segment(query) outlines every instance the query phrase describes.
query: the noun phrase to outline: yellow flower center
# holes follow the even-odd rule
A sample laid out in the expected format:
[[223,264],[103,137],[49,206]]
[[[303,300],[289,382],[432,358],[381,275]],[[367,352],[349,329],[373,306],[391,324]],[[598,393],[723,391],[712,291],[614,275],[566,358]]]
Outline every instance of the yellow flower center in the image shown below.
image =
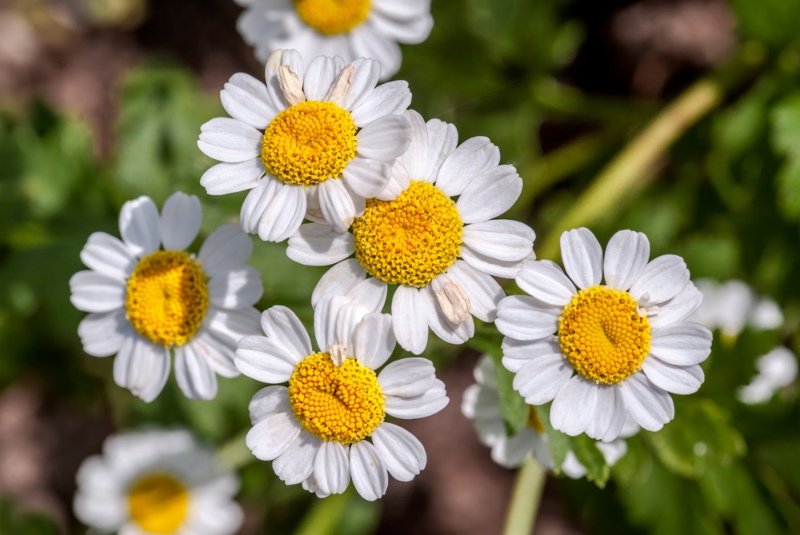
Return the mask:
[[288,387],[293,413],[306,430],[323,440],[338,442],[347,445],[360,441],[369,436],[381,423],[385,416],[384,398],[375,372],[353,359],[345,359],[342,365],[337,368],[328,353],[317,353],[306,357],[296,365]]
[[262,143],[261,159],[268,171],[286,184],[303,185],[316,185],[330,178],[339,177],[349,162],[355,157],[357,144],[356,132],[357,128],[351,114],[333,102],[304,101],[280,112],[270,123],[265,131]]
[[529,411],[527,423],[528,427],[529,427],[538,433],[544,433],[545,431],[544,425],[538,415],[536,408],[533,406],[529,406]]
[[293,0],[299,17],[307,24],[321,33],[331,35],[345,33],[353,29],[365,20],[370,10],[370,0]]
[[147,476],[135,482],[128,491],[128,503],[131,518],[146,532],[156,534],[174,534],[186,520],[189,498],[187,489],[171,475],[156,474]]
[[462,239],[463,223],[455,203],[440,190],[430,183],[422,181],[411,181],[409,188],[393,201],[367,200],[365,213],[352,223],[355,246],[355,255],[364,269],[370,274],[388,283],[424,287],[437,275],[446,271],[460,255]]
[[127,285],[126,305],[127,318],[138,332],[153,342],[168,347],[184,345],[198,331],[208,308],[208,292],[205,274],[197,262],[185,251],[157,251],[140,260],[129,279]]
[[638,370],[650,349],[651,330],[648,319],[638,313],[636,301],[626,292],[602,286],[593,286],[577,293],[565,307],[559,319],[558,336],[561,349],[565,357],[582,376],[593,381],[608,384],[618,383]]

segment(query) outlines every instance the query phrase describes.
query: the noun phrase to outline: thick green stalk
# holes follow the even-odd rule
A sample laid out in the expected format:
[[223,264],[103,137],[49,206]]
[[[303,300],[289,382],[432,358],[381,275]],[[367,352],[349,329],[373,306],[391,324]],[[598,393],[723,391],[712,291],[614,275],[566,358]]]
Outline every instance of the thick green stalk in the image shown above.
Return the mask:
[[536,518],[540,503],[546,475],[545,469],[535,461],[533,457],[529,455],[517,474],[517,478],[512,493],[512,499],[507,514],[504,535],[530,535]]

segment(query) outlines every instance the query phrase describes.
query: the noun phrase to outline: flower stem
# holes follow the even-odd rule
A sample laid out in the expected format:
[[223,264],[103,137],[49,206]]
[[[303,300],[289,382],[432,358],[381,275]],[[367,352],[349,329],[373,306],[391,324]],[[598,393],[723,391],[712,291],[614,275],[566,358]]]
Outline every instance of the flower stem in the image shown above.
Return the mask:
[[335,494],[323,499],[315,499],[312,506],[295,532],[295,535],[327,535],[335,533],[341,519],[344,514],[348,504],[351,501],[352,493],[350,486],[343,494]]
[[536,462],[532,456],[528,456],[518,472],[512,495],[511,502],[507,514],[504,535],[530,535],[536,518],[544,486],[546,473],[543,467]]
[[246,444],[245,439],[249,429],[240,433],[221,446],[218,451],[218,457],[225,466],[232,470],[237,470],[245,466],[256,459]]

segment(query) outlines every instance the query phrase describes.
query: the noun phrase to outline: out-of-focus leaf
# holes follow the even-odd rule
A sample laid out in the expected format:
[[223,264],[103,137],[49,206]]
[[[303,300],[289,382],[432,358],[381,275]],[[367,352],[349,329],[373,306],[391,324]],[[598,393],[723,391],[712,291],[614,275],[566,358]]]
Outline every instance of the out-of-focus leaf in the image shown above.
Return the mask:
[[58,535],[59,529],[50,518],[41,513],[31,512],[21,512],[10,502],[5,499],[0,500],[0,533],[4,534],[45,535]]
[[610,475],[610,469],[602,453],[597,447],[597,442],[584,434],[575,437],[571,437],[572,449],[577,458],[587,471],[587,479],[593,482],[600,488],[604,488],[607,481]]
[[786,162],[779,172],[776,179],[778,188],[777,202],[783,213],[788,218],[794,220],[800,219],[800,156],[796,159],[791,159]]
[[748,0],[733,0],[732,4],[735,11],[739,29],[745,36],[762,41],[773,47],[778,48],[785,46],[797,37],[797,24],[800,19],[800,3],[793,0],[762,0],[755,2]]
[[775,150],[780,153],[790,155],[800,155],[800,93],[796,93],[781,100],[773,109],[771,114],[772,132],[772,142]]
[[732,235],[719,234],[721,235],[695,235],[687,241],[681,253],[689,268],[693,277],[710,277],[720,280],[724,280],[734,277],[736,267],[740,265],[738,240]]

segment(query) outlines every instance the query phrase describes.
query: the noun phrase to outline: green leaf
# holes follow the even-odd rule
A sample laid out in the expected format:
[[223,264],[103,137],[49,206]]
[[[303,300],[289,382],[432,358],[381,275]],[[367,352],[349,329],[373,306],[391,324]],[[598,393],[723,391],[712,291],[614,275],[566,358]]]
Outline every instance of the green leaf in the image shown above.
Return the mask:
[[796,220],[800,219],[800,156],[796,159],[791,159],[787,161],[779,171],[776,179],[778,188],[777,197],[777,202],[784,215],[791,220]]
[[775,48],[782,48],[796,38],[798,22],[800,18],[800,3],[795,0],[732,0],[732,5],[737,16],[738,30],[746,37],[758,39]]
[[572,449],[577,458],[587,471],[587,479],[594,482],[600,488],[604,488],[610,476],[610,468],[606,462],[602,453],[597,447],[597,442],[584,434],[572,438]]
[[795,93],[780,101],[773,109],[770,116],[772,129],[772,143],[776,152],[788,155],[796,155],[800,156],[800,93]]

